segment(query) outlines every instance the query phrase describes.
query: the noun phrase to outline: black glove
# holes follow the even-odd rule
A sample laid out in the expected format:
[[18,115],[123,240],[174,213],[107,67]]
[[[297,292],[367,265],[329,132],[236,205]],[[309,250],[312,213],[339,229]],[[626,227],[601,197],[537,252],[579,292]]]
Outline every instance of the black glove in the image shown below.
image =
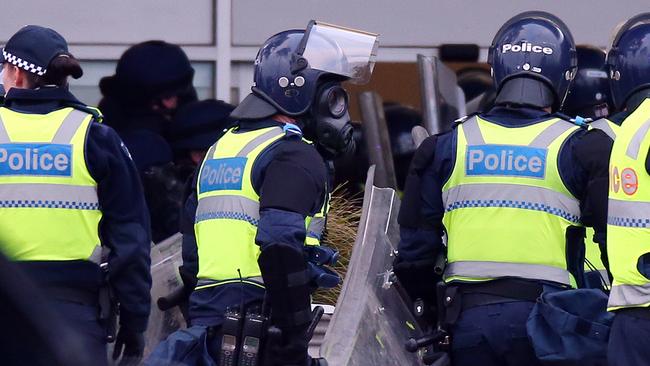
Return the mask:
[[121,326],[118,332],[116,339],[112,359],[117,360],[122,354],[122,358],[119,363],[119,366],[125,366],[138,365],[143,355],[145,344],[143,332],[134,332],[123,326]]
[[307,339],[307,329],[309,325],[308,323],[307,325],[295,327],[286,327],[282,329],[281,339],[269,347],[271,364],[274,366],[305,366],[310,365],[311,359],[308,355],[308,347],[309,339]]

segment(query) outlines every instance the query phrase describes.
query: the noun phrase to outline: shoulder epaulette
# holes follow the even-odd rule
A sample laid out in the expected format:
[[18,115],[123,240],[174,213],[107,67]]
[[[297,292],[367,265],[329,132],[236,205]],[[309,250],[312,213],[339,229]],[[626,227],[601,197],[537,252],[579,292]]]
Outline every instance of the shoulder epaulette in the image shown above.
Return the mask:
[[552,114],[554,117],[559,118],[575,125],[584,128],[589,128],[589,124],[593,120],[589,118],[584,118],[580,116],[576,116],[574,119],[569,116],[560,112],[556,112]]
[[470,118],[478,115],[480,113],[473,113],[459,118],[455,120],[454,119],[454,124],[461,124],[465,122],[470,119]]
[[102,123],[104,117],[100,110],[98,108],[85,105],[76,103],[72,103],[68,105],[68,106],[80,111],[85,112],[93,116],[94,121],[100,123]]
[[287,137],[296,136],[301,137],[302,139],[303,133],[300,127],[294,124],[288,123],[286,123],[282,128],[284,132]]

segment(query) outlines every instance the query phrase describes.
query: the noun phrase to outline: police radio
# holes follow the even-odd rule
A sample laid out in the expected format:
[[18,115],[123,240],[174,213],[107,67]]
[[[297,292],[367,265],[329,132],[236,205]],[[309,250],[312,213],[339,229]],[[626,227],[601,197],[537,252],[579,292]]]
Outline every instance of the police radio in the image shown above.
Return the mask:
[[228,309],[225,314],[225,318],[222,327],[222,340],[219,359],[219,365],[226,366],[237,366],[238,354],[242,328],[243,320],[239,309],[235,308],[236,309]]
[[260,364],[260,355],[262,339],[264,335],[267,318],[260,313],[259,309],[254,308],[247,310],[242,333],[242,343],[238,366],[256,366]]

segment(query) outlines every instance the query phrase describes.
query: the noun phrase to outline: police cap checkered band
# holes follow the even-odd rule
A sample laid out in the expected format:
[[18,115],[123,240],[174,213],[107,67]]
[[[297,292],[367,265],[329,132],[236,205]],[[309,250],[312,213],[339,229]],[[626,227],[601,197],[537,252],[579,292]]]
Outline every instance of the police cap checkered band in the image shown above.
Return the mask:
[[2,51],[4,61],[24,70],[37,75],[42,76],[46,74],[49,63],[56,57],[63,54],[68,55],[68,46],[66,41],[59,33],[52,29],[34,25],[28,25],[17,31],[7,42]]
[[46,73],[47,69],[29,62],[18,57],[3,49],[2,54],[3,52],[3,57],[5,62],[7,62],[32,73],[36,74],[40,76],[44,75]]

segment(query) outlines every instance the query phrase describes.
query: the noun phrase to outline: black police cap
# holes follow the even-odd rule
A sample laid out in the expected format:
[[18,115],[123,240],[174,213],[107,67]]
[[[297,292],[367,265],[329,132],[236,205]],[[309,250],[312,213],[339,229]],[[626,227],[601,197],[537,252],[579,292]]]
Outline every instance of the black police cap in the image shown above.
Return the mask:
[[31,73],[41,76],[45,75],[48,66],[52,59],[62,54],[68,54],[68,46],[66,40],[59,33],[52,29],[35,25],[27,25],[22,28],[10,38],[3,49],[3,56],[4,62],[7,62]]

